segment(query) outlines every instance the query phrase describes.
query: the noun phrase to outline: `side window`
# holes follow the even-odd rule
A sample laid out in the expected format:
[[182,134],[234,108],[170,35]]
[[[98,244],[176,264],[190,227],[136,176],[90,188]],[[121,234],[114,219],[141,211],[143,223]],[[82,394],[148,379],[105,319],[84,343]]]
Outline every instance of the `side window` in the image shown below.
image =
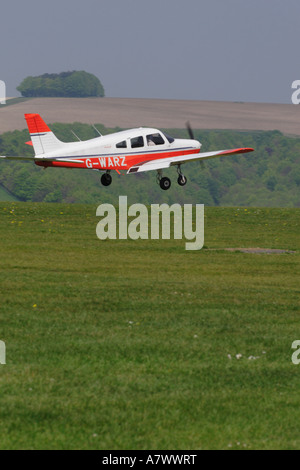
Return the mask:
[[165,144],[165,142],[163,138],[160,133],[154,133],[156,134],[147,135],[147,142],[148,146],[155,145],[161,145]]
[[131,140],[131,148],[139,148],[144,146],[144,141],[142,136],[137,137],[133,138]]
[[125,140],[116,144],[116,148],[127,148],[127,143]]

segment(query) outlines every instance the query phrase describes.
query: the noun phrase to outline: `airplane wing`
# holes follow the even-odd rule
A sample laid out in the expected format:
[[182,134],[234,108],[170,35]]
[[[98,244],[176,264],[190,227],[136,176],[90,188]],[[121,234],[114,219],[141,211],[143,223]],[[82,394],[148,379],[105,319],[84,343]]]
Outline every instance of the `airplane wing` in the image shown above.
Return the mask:
[[33,155],[32,157],[24,156],[0,156],[1,159],[16,160],[29,160],[33,161],[34,159]]
[[217,151],[207,152],[182,156],[159,159],[142,162],[141,164],[132,166],[126,173],[133,173],[154,170],[158,170],[162,169],[167,168],[174,165],[180,165],[187,162],[192,161],[200,160],[201,161],[207,159],[231,155],[246,153],[254,151],[254,149],[250,148],[240,148],[236,149],[222,150]]

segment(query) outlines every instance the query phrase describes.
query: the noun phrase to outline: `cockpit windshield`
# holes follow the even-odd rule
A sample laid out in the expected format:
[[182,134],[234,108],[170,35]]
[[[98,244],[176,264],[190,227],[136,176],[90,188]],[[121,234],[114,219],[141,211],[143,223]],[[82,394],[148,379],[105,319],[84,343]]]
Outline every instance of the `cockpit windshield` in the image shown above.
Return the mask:
[[164,133],[164,135],[167,139],[169,143],[172,143],[176,140],[174,138]]

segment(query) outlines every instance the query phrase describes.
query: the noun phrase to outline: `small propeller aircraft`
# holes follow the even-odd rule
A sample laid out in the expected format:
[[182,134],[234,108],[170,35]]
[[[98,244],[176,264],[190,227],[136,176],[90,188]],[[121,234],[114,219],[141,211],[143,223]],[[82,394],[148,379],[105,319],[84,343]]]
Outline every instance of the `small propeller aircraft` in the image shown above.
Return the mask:
[[132,129],[94,138],[86,141],[64,143],[57,138],[39,114],[24,114],[32,141],[26,143],[32,145],[35,153],[34,157],[19,157],[1,156],[0,158],[12,160],[31,160],[37,165],[45,168],[52,167],[78,168],[102,171],[101,182],[104,186],[109,186],[112,181],[111,171],[115,171],[120,174],[121,170],[126,170],[128,174],[153,170],[157,170],[157,181],[163,190],[169,189],[172,181],[167,177],[162,177],[162,170],[176,165],[178,176],[177,182],[182,187],[188,181],[182,172],[181,167],[184,163],[197,160],[201,162],[206,159],[230,155],[252,152],[253,148],[239,148],[201,153],[201,143],[195,139],[191,126],[187,122],[187,128],[190,139],[175,139],[156,129],[150,128],[142,128]]

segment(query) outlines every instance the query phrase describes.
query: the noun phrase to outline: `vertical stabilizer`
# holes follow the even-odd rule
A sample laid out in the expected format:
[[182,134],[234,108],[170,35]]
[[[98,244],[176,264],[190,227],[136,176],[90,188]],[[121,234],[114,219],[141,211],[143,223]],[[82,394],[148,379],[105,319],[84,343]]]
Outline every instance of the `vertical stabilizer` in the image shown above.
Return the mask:
[[59,140],[43,120],[39,114],[25,114],[25,119],[26,119],[33,146],[34,147],[35,155],[46,154],[62,148],[65,144]]

